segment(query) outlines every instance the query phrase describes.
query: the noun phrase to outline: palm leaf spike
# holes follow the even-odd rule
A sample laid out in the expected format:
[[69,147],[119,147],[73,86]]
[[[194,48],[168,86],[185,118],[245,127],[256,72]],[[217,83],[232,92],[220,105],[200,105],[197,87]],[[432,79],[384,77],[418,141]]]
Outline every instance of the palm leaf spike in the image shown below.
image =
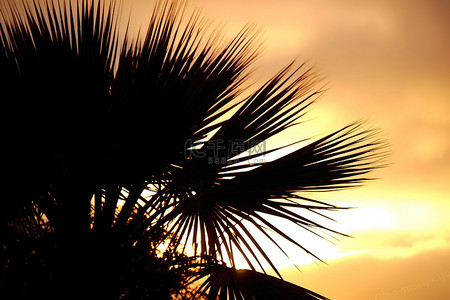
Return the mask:
[[[315,255],[272,220],[282,219],[321,237],[338,233],[303,215],[302,210],[322,215],[324,211],[343,209],[303,196],[304,192],[338,190],[364,184],[368,179],[366,174],[383,163],[383,143],[376,138],[376,132],[363,129],[362,123],[355,123],[310,143],[302,137],[297,150],[273,161],[253,163],[245,160],[260,158],[281,149],[262,149],[266,140],[299,122],[321,91],[313,90],[319,78],[312,70],[290,64],[247,97],[240,97],[251,72],[249,68],[260,52],[254,45],[258,31],[248,25],[231,41],[224,43],[219,32],[206,36],[205,25],[197,11],[183,23],[186,13],[186,1],[158,1],[143,40],[130,41],[126,33],[122,40],[118,27],[117,2],[86,1],[68,2],[62,1],[16,5],[13,1],[0,6],[0,73],[5,93],[14,93],[20,104],[5,103],[6,110],[30,127],[18,138],[10,133],[4,134],[9,144],[1,149],[12,162],[6,163],[14,186],[21,186],[24,217],[17,218],[18,231],[37,238],[49,233],[62,253],[55,264],[65,263],[61,255],[78,257],[70,267],[90,266],[98,292],[115,281],[109,295],[133,296],[151,291],[150,279],[160,285],[183,272],[195,279],[204,279],[199,292],[209,292],[209,298],[256,299],[270,295],[274,299],[326,299],[317,294],[285,282],[260,240],[251,235],[258,232],[287,256],[277,239],[283,239],[311,255]],[[237,256],[242,256],[251,270],[237,271]],[[152,256],[160,250],[159,243],[168,246],[161,259]],[[267,265],[274,269],[280,279],[264,274]],[[255,282],[262,283],[267,289],[255,290]],[[197,152],[185,148],[189,139]],[[119,265],[113,270],[112,259],[119,259]],[[192,257],[178,257],[177,249]],[[44,224],[47,232],[35,229]],[[94,287],[88,282],[77,286]],[[68,287],[71,283],[63,282],[61,288]],[[126,286],[119,278],[127,278]],[[220,158],[219,164],[210,159]]]

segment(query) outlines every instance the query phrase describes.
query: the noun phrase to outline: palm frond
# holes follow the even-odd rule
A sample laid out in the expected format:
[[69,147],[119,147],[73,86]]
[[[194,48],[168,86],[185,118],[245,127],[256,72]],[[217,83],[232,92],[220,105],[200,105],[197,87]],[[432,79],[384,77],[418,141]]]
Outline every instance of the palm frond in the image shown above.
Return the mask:
[[[183,184],[189,183],[188,190],[184,196],[179,195],[179,200],[175,207],[163,220],[170,224],[169,231],[177,232],[173,241],[174,245],[185,245],[192,239],[194,252],[200,255],[228,261],[231,265],[235,266],[233,249],[245,258],[251,269],[256,270],[253,261],[262,269],[264,260],[277,272],[276,267],[257,240],[253,238],[249,228],[253,228],[260,232],[284,253],[279,244],[272,239],[271,234],[275,233],[304,251],[320,260],[310,251],[302,246],[296,238],[268,220],[266,216],[272,216],[289,221],[298,226],[299,230],[309,231],[324,238],[323,232],[339,233],[303,216],[298,209],[316,213],[320,215],[320,211],[341,209],[338,207],[300,196],[305,192],[338,190],[357,186],[371,179],[363,176],[375,168],[380,167],[385,155],[383,151],[384,143],[376,138],[376,130],[360,130],[363,124],[355,123],[307,145],[285,156],[271,162],[261,163],[252,170],[247,170],[253,164],[245,164],[233,167],[208,163],[207,157],[194,158],[185,165],[176,179],[182,178]],[[174,181],[171,185],[176,189],[183,189]],[[233,171],[224,176],[223,172],[231,169]],[[259,155],[263,156],[269,151],[262,151]],[[226,156],[227,160],[234,162],[232,158]],[[251,118],[246,119],[251,122]]]
[[298,300],[329,299],[318,294],[306,289],[272,276],[248,270],[238,270],[218,265],[216,266],[203,268],[199,273],[199,277],[207,273],[208,277],[199,288],[199,292],[204,292],[208,291],[208,299],[227,299],[234,300],[257,299],[296,299]]
[[[165,2],[158,5],[151,19],[145,39],[142,43],[138,41],[123,48],[118,65],[118,69],[112,91],[117,100],[121,121],[128,123],[127,132],[120,132],[127,148],[145,152],[145,157],[158,157],[159,166],[151,167],[165,167],[170,164],[176,164],[184,159],[184,146],[187,140],[197,141],[205,136],[206,132],[202,130],[229,111],[238,101],[236,97],[246,76],[245,72],[248,66],[254,59],[257,51],[251,47],[251,42],[254,38],[251,27],[244,29],[235,39],[221,47],[217,47],[219,36],[204,42],[202,31],[198,26],[198,15],[192,15],[183,31],[180,27],[181,2]],[[143,165],[141,154],[138,162]],[[143,140],[144,135],[152,139]]]

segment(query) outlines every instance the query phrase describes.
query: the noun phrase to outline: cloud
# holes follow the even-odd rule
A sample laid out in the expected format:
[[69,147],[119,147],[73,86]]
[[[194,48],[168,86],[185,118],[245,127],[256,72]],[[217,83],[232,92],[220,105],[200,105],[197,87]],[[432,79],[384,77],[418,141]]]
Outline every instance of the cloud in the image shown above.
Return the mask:
[[371,231],[357,234],[355,238],[349,241],[345,241],[340,249],[341,252],[365,253],[364,255],[386,260],[411,257],[430,251],[435,251],[445,249],[450,249],[450,232],[437,232],[434,234],[425,231],[416,233],[411,230],[396,230],[373,230]]
[[323,264],[303,266],[301,274],[294,269],[284,270],[283,274],[285,279],[322,294],[335,300],[358,300],[362,299],[385,300],[393,299],[398,300],[441,299],[450,294],[450,262],[448,258],[450,254],[450,248],[424,252],[410,257],[390,259],[380,259],[367,255],[350,256],[331,261],[327,266]]

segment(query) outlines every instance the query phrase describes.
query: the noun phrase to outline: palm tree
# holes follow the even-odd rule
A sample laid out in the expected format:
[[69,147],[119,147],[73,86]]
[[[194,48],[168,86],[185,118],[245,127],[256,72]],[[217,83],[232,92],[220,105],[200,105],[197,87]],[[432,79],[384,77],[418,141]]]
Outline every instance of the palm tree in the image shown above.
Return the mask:
[[[139,298],[202,297],[228,299],[327,299],[318,294],[283,280],[273,261],[253,232],[258,232],[280,249],[278,238],[284,239],[300,250],[315,256],[272,219],[288,220],[300,230],[308,230],[320,236],[337,232],[303,216],[301,210],[318,213],[340,208],[306,197],[306,192],[344,189],[364,183],[368,172],[381,165],[383,143],[376,139],[376,131],[364,129],[361,122],[351,124],[319,139],[305,143],[295,151],[272,161],[257,159],[281,149],[265,149],[265,141],[298,122],[321,91],[313,90],[318,78],[311,69],[289,65],[247,96],[243,96],[251,66],[260,51],[255,45],[256,31],[248,25],[231,41],[223,43],[220,34],[208,35],[198,12],[186,17],[184,1],[159,1],[155,8],[145,37],[132,40],[118,28],[118,4],[95,1],[61,1],[15,4],[11,1],[0,6],[0,77],[2,114],[1,123],[2,144],[1,149],[2,170],[7,176],[2,182],[1,239],[2,291],[15,293],[20,297],[130,299]],[[248,268],[239,271],[236,263],[238,256],[246,260]],[[266,274],[268,265],[275,271],[276,277]]]

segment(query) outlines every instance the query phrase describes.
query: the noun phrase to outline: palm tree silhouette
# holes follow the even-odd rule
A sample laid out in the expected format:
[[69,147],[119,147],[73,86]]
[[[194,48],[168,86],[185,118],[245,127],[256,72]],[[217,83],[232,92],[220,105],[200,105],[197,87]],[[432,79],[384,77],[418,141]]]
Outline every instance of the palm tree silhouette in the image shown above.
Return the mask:
[[[320,236],[322,232],[336,233],[301,214],[300,209],[318,213],[339,207],[305,197],[304,192],[338,190],[365,183],[367,173],[381,164],[383,143],[377,140],[376,131],[363,129],[361,122],[351,124],[273,161],[253,161],[277,150],[265,148],[265,141],[298,122],[320,91],[313,90],[317,78],[312,70],[288,65],[266,83],[245,97],[240,96],[250,73],[249,68],[259,53],[255,43],[255,29],[246,26],[232,41],[223,44],[219,34],[207,36],[198,13],[186,17],[184,1],[159,1],[154,10],[145,38],[133,41],[118,28],[118,6],[114,1],[104,5],[99,1],[50,1],[42,5],[35,2],[17,5],[12,2],[0,6],[0,81],[2,97],[1,151],[2,169],[7,176],[2,182],[1,237],[2,291],[22,297],[128,299],[180,297],[234,299],[327,299],[318,294],[283,280],[273,261],[259,240],[252,236],[255,229],[283,251],[274,235],[313,255],[289,233],[275,224],[268,216],[288,220],[300,230],[308,230]],[[248,263],[248,269],[238,271],[236,261],[239,255]],[[267,265],[276,271],[277,277],[266,275]],[[195,289],[182,290],[196,282]]]

